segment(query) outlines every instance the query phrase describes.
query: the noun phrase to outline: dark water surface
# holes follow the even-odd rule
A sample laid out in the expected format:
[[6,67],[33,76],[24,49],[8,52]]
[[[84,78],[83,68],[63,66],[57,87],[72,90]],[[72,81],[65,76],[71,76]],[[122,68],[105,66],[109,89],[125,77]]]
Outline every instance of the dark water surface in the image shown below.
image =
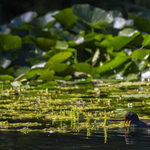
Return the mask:
[[100,149],[107,150],[128,150],[132,149],[139,150],[146,150],[150,149],[150,134],[149,136],[147,132],[140,133],[136,132],[134,136],[129,134],[125,139],[125,134],[124,130],[118,129],[112,129],[107,131],[107,141],[105,141],[104,132],[102,131],[95,131],[91,132],[91,136],[86,136],[86,131],[83,131],[79,133],[69,133],[65,134],[55,133],[49,134],[51,133],[31,132],[28,134],[24,135],[20,132],[16,132],[12,131],[8,132],[0,132],[0,149],[5,150],[5,149],[14,150],[44,150],[48,150],[46,149],[53,150],[59,150],[57,149],[66,150],[77,150],[81,149],[100,150]]

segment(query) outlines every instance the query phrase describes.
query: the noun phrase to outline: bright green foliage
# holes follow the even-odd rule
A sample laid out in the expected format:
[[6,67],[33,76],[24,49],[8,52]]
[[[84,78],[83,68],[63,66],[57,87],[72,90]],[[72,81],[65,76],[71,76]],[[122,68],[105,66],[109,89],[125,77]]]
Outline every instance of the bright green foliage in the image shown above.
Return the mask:
[[9,35],[5,34],[0,34],[0,50],[2,51],[6,51],[17,48],[21,48],[21,46],[22,42],[20,37],[18,36]]
[[7,80],[12,81],[15,79],[11,76],[9,75],[8,75],[0,75],[0,81],[9,81]]
[[[76,78],[75,73],[80,72],[88,76],[84,82],[90,82],[93,77],[111,78],[115,78],[119,76],[124,78],[124,80],[136,80],[140,78],[139,74],[148,73],[148,69],[150,64],[150,59],[149,55],[150,51],[150,34],[149,36],[150,31],[149,24],[150,26],[149,11],[141,13],[129,13],[129,18],[126,19],[122,17],[121,12],[113,11],[106,11],[100,8],[94,7],[87,4],[79,4],[72,7],[73,8],[68,8],[58,11],[39,14],[31,11],[14,18],[8,25],[2,26],[0,34],[0,75],[9,75],[15,77],[22,76],[18,80],[28,81],[32,80],[32,85],[46,84],[48,82],[52,80],[68,80]],[[12,77],[7,79],[12,81]]]
[[79,5],[74,5],[73,8],[73,14],[78,17],[78,18],[92,27],[97,28],[102,28],[105,24],[110,23],[113,21],[113,17],[111,16],[112,15],[102,9],[98,8],[94,8],[94,7],[87,4],[83,5],[77,4]]
[[73,66],[76,70],[80,72],[84,72],[93,76],[98,76],[98,73],[97,73],[95,68],[90,65],[86,63],[76,63],[78,64],[74,64]]
[[[68,9],[61,10],[58,14],[54,15],[55,19],[63,25],[69,28],[70,27],[74,25],[76,21],[76,17],[73,15],[73,11],[72,8],[66,8]],[[64,19],[65,18],[67,19]]]

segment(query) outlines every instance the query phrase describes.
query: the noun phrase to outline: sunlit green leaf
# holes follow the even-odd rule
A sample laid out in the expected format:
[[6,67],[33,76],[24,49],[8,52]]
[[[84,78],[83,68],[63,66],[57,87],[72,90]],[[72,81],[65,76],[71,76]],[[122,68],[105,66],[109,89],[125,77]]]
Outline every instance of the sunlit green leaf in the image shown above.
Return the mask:
[[72,8],[67,8],[60,11],[60,12],[55,15],[54,16],[58,22],[59,22],[63,25],[69,28],[70,27],[74,25],[76,21],[76,17],[73,15],[73,11]]
[[51,64],[60,63],[61,63],[72,56],[72,53],[70,52],[62,52],[58,53],[50,58],[46,64],[45,67],[49,67]]
[[90,65],[86,63],[76,63],[78,64],[74,64],[73,66],[77,71],[87,73],[85,74],[89,74],[96,77],[99,76],[95,68]]
[[144,59],[144,57],[150,54],[150,50],[147,49],[143,49],[139,51],[139,50],[132,51],[134,52],[130,55],[131,58]]
[[122,31],[120,31],[118,35],[120,36],[131,37],[136,33],[138,32],[138,31],[132,28],[127,28],[123,29]]
[[68,81],[72,79],[72,76],[70,75],[68,75],[64,77],[56,76],[54,76],[54,80],[61,80]]
[[57,62],[55,65],[54,63],[51,67],[50,65],[50,69],[51,69],[58,73],[63,71],[67,69],[69,66],[69,65],[64,63],[60,63],[58,64]]
[[64,49],[68,48],[68,45],[66,41],[57,41],[55,47],[59,49]]
[[22,43],[21,38],[17,36],[5,34],[0,34],[0,46],[1,50],[6,51],[17,48],[20,48]]
[[136,33],[132,34],[133,35],[129,37],[127,36],[117,36],[110,38],[104,39],[101,43],[97,42],[95,44],[99,46],[106,47],[112,47],[116,50],[120,50],[122,48],[130,42],[137,36],[141,33],[139,32],[134,32]]
[[103,73],[108,71],[113,70],[118,67],[120,66],[127,61],[128,57],[129,56],[117,56],[119,57],[114,57],[116,58],[111,61],[97,68],[98,73]]
[[35,87],[35,89],[56,89],[59,88],[55,85],[57,85],[57,82],[51,81],[48,82],[43,84],[39,86]]
[[84,36],[86,42],[88,42],[94,40],[101,41],[103,39],[108,38],[113,36],[111,35],[107,35],[95,33],[90,33]]
[[11,81],[14,81],[14,77],[13,77],[9,75],[0,75],[0,81],[9,81],[7,80]]
[[83,80],[76,81],[76,84],[86,84],[91,82],[92,80],[92,78],[87,78],[85,79],[81,79]]
[[39,79],[40,79],[48,81],[52,80],[55,73],[55,71],[53,70],[48,69],[45,69],[41,70]]
[[134,81],[138,79],[138,78],[137,74],[129,74],[126,78],[125,76],[125,81]]
[[150,34],[146,35],[143,35],[144,41],[143,39],[142,45],[145,46],[150,42]]

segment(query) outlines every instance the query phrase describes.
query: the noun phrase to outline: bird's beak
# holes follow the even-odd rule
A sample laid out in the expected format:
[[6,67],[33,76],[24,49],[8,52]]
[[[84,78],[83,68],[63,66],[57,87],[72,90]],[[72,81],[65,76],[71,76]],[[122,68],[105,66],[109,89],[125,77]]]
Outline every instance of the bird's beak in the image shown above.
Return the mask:
[[128,124],[129,122],[130,121],[125,119],[125,124],[127,122]]

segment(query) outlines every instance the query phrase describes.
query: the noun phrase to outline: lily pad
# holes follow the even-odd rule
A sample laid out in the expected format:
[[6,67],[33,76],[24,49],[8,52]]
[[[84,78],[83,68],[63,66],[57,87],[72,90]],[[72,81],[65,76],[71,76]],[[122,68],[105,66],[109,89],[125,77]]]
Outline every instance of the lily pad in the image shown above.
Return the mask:
[[9,81],[7,80],[11,81],[14,81],[14,77],[13,77],[9,75],[0,75],[0,81]]
[[84,42],[84,37],[83,37],[80,35],[76,35],[65,32],[60,31],[58,30],[53,31],[61,37],[61,38],[69,43],[70,42],[74,43],[76,45],[80,44]]
[[54,42],[54,40],[41,37],[37,38],[32,38],[33,41],[37,47],[44,51],[47,50],[49,50],[51,46],[55,46],[56,42],[55,40]]
[[14,73],[16,77],[22,74],[27,74],[29,72],[30,68],[31,67],[22,67],[18,69],[14,72]]
[[18,36],[4,34],[0,34],[0,46],[1,50],[6,51],[17,48],[21,48],[21,46],[22,42],[20,37]]
[[68,45],[66,41],[57,41],[55,47],[58,49],[64,49],[68,48]]
[[143,46],[147,46],[150,41],[150,34],[146,35],[143,35],[144,40],[143,40],[142,44]]
[[127,61],[128,57],[129,56],[117,56],[119,57],[115,57],[115,59],[111,60],[113,61],[108,62],[101,66],[97,68],[97,72],[101,74],[102,73],[112,70],[113,70],[118,67],[120,66]]
[[73,67],[74,68],[78,71],[81,72],[85,72],[83,73],[89,74],[95,77],[98,77],[99,76],[97,70],[93,67],[87,63],[76,63],[78,64],[74,64]]
[[92,27],[97,28],[101,28],[106,24],[111,23],[113,20],[113,18],[111,14],[102,9],[98,8],[96,8],[88,4],[76,4],[78,5],[74,5],[73,8],[73,13],[76,17],[80,19],[84,22]]
[[73,11],[72,8],[67,8],[60,11],[60,12],[55,15],[54,16],[58,22],[59,22],[63,25],[69,28],[74,25],[76,21],[76,17],[73,15]]
[[44,28],[49,27],[50,28],[55,22],[55,18],[53,17],[53,13],[50,12],[45,15],[40,17],[38,17],[34,18],[31,23],[32,25],[42,27],[46,27]]
[[123,30],[121,34],[120,32],[120,36],[111,37],[103,40],[100,44],[99,42],[94,43],[98,46],[107,47],[113,47],[115,51],[116,50],[119,50],[129,43],[130,42],[141,33],[138,31],[131,32],[133,33],[130,35],[129,31],[127,35],[127,33],[123,33],[127,30],[124,31]]
[[53,64],[57,63],[61,63],[72,56],[72,53],[70,52],[62,52],[58,53],[50,58],[47,62],[45,66],[45,67],[49,67],[53,62]]
[[133,51],[133,53],[129,56],[132,58],[133,58],[142,59],[140,60],[144,59],[144,57],[150,54],[150,50],[148,49],[144,49],[140,51],[138,50]]

